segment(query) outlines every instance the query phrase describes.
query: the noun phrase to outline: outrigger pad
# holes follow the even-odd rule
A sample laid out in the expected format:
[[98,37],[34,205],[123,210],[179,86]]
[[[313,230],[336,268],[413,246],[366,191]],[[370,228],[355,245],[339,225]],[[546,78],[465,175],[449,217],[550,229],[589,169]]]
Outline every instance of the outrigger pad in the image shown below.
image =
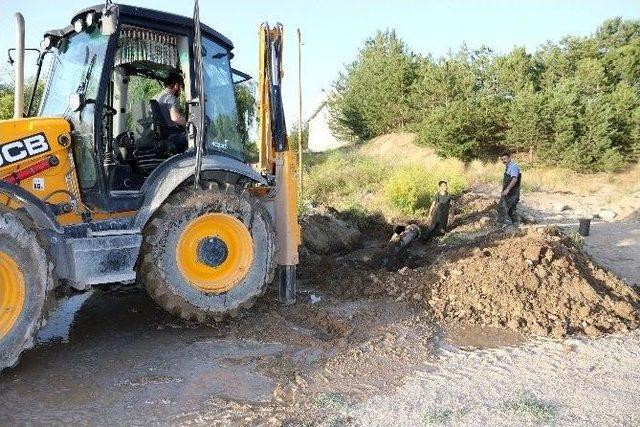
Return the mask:
[[289,265],[285,266],[278,266],[278,275],[279,301],[286,305],[290,305],[296,303],[296,265]]

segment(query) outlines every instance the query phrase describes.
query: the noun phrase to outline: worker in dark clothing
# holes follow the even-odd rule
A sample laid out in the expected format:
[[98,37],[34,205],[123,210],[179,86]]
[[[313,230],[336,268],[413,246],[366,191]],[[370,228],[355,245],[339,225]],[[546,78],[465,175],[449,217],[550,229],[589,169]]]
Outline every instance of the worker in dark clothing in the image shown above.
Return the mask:
[[425,237],[427,239],[437,236],[441,236],[445,234],[447,228],[450,208],[451,206],[451,197],[448,192],[448,183],[443,180],[438,183],[438,191],[434,196],[429,212],[428,217],[430,220],[430,226]]
[[519,224],[519,218],[516,210],[520,197],[520,188],[522,175],[519,167],[511,158],[510,154],[505,152],[500,157],[501,162],[505,165],[505,171],[503,177],[503,183],[501,196],[498,208],[498,217],[497,221],[503,228],[507,226],[507,217],[516,228]]

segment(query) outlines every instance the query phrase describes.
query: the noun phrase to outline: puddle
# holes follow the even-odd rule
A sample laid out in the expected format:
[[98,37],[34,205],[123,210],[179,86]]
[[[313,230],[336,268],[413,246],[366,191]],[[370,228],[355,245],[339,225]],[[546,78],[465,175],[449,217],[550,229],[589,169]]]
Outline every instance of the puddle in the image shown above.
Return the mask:
[[202,401],[205,396],[221,398],[238,402],[263,403],[272,399],[276,385],[275,381],[254,370],[254,366],[242,366],[236,367],[215,368],[209,371],[199,373],[190,378],[188,382],[180,391],[181,399],[187,401],[198,400]]
[[60,341],[65,344],[69,342],[69,336],[70,330],[76,315],[87,299],[93,295],[93,289],[89,291],[71,296],[60,301],[54,311],[50,314],[46,324],[38,333],[36,339],[36,344],[46,344]]
[[459,348],[481,349],[486,348],[495,348],[507,346],[516,346],[525,342],[527,337],[517,332],[502,328],[490,326],[482,326],[470,324],[448,324],[443,326],[446,341],[452,345]]
[[271,355],[275,355],[284,351],[287,347],[280,343],[270,343],[260,342],[248,339],[244,340],[232,339],[234,340],[203,340],[195,341],[192,345],[199,355],[205,352],[215,355],[215,359],[228,359],[253,358]]

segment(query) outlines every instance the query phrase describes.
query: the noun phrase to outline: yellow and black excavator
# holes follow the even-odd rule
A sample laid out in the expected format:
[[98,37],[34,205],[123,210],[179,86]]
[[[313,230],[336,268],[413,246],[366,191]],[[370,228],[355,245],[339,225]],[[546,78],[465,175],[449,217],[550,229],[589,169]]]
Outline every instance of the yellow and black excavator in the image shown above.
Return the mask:
[[[38,112],[34,113],[33,97],[24,111],[24,19],[17,13],[15,118],[0,122],[0,370],[16,363],[21,352],[31,345],[59,286],[81,290],[116,283],[141,283],[156,302],[171,313],[196,321],[219,320],[250,307],[272,281],[277,283],[282,303],[294,303],[300,232],[297,220],[296,161],[288,143],[281,96],[283,29],[262,24],[259,30],[258,104],[260,157],[258,169],[245,162],[245,150],[238,128],[235,84],[250,77],[231,67],[233,44],[226,37],[200,22],[197,0],[192,18],[126,5],[107,3],[78,11],[64,28],[49,31],[44,35],[38,60],[37,77],[47,54],[52,58]],[[156,97],[148,96],[149,88],[161,92],[169,77],[179,75],[186,105],[185,126],[171,122]]]

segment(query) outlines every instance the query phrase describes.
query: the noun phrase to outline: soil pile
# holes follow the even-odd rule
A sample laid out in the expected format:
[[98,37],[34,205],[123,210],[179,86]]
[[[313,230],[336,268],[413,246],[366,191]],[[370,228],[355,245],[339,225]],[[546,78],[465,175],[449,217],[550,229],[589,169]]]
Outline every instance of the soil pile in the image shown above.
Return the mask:
[[622,332],[638,327],[640,323],[640,297],[637,291],[624,283],[612,274],[598,267],[565,236],[552,229],[547,230],[537,229],[497,241],[493,245],[471,249],[472,254],[455,259],[447,258],[428,267],[437,277],[435,283],[423,283],[422,293],[437,318],[444,320],[457,320],[486,325],[501,326],[531,334],[556,337],[577,333],[595,336],[610,332]]
[[300,223],[302,230],[302,240],[305,249],[314,254],[323,255],[337,254],[351,251],[359,246],[361,242],[362,235],[358,228],[351,224],[335,217],[328,213],[322,213],[321,212],[306,215],[300,218]]
[[484,227],[495,220],[496,214],[497,203],[496,199],[484,195],[472,193],[465,193],[455,201],[454,208],[451,212],[456,215],[449,220],[450,228],[456,228],[458,232],[472,232]]

